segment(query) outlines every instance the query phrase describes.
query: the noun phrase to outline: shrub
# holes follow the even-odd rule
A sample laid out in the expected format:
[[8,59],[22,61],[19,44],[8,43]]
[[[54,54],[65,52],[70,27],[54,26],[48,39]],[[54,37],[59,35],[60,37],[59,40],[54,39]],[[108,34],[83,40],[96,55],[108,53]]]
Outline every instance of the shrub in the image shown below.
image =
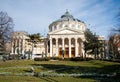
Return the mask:
[[69,60],[74,61],[81,61],[85,60],[81,57],[74,57],[76,58],[72,58]]
[[67,58],[61,59],[63,58],[57,58],[61,61],[71,61],[71,58]]
[[92,58],[90,58],[88,57],[84,60],[89,61],[94,59]]
[[57,57],[50,57],[50,59],[55,60],[59,60],[59,58]]
[[49,61],[49,58],[34,58],[34,61]]

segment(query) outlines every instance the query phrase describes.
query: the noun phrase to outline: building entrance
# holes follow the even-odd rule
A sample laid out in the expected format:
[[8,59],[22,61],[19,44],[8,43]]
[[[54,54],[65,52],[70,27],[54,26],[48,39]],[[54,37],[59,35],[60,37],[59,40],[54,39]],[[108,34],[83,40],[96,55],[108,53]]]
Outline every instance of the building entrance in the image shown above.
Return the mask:
[[75,56],[75,48],[73,48],[75,47],[71,48],[71,57],[74,58]]
[[62,58],[62,48],[59,48],[59,58]]
[[65,54],[64,52],[64,58],[69,58],[69,48],[65,48],[65,52],[64,50]]

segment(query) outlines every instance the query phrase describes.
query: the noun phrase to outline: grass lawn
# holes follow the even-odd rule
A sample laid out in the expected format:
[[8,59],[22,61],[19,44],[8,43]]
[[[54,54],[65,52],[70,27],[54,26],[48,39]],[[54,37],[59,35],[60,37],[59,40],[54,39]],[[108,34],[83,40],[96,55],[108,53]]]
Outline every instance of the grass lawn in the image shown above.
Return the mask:
[[95,82],[95,80],[87,78],[80,78],[66,77],[40,77],[26,76],[0,76],[0,82]]
[[0,61],[0,73],[4,72],[21,73],[30,73],[31,68],[29,67],[34,67],[36,73],[51,71],[52,69],[51,75],[52,73],[63,74],[72,74],[85,73],[89,73],[106,74],[110,74],[117,73],[118,75],[118,76],[110,78],[105,77],[107,78],[91,77],[48,77],[50,76],[43,77],[27,76],[13,76],[15,75],[10,76],[6,76],[0,75],[0,82],[48,82],[46,81],[51,82],[94,82],[99,80],[101,82],[113,82],[114,79],[114,82],[119,82],[120,80],[120,63],[104,61],[97,60],[85,61],[80,61],[76,62],[70,61],[41,61],[25,60],[11,60],[9,61],[5,61],[7,62]]

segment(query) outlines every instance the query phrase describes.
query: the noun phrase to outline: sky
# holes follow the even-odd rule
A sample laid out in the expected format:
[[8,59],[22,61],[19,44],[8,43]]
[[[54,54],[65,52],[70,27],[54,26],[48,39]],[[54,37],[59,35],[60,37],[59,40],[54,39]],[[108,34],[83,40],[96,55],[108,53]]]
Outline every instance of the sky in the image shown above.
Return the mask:
[[46,36],[49,31],[48,27],[52,22],[57,20],[60,19],[61,15],[63,15],[66,11],[66,9],[76,18],[85,22],[87,26],[90,30],[98,35],[104,36],[107,40],[107,38],[110,32],[111,28],[113,28],[116,23],[116,17],[119,11],[120,5],[120,0],[0,0],[0,11],[2,11],[7,12],[9,16],[13,18],[14,24],[14,30],[17,31],[25,31],[29,33],[30,34],[36,33],[40,33],[41,35]]

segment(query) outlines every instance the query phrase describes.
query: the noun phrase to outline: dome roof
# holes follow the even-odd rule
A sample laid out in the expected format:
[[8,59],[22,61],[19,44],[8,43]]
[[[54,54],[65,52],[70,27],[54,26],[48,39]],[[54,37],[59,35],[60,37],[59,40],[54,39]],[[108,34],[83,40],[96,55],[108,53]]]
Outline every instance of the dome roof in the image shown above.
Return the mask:
[[67,10],[64,15],[61,16],[61,19],[66,20],[74,20],[74,18]]
[[84,22],[75,18],[67,11],[61,16],[61,18],[53,22],[49,25],[49,28],[50,32],[56,30],[63,28],[72,28],[82,30],[82,31],[85,30],[86,26]]
[[83,22],[83,21],[76,19],[67,11],[66,10],[65,14],[62,15],[61,18],[53,22],[57,22],[66,21],[74,21]]

